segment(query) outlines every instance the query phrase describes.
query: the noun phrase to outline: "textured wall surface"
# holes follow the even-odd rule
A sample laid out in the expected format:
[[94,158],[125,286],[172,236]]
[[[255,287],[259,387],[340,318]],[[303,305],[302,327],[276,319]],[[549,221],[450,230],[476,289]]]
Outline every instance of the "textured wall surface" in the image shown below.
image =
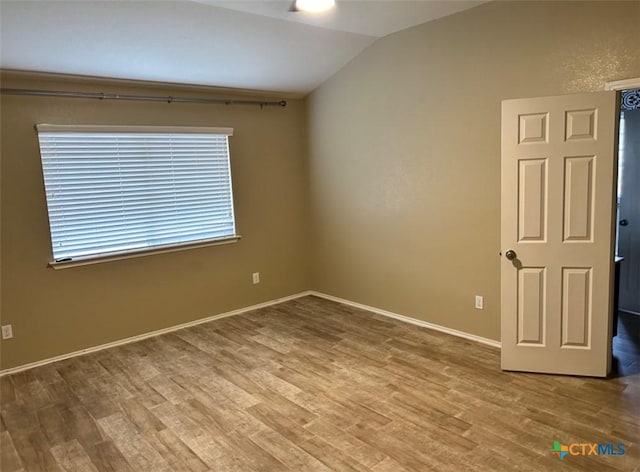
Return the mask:
[[[200,105],[28,97],[3,95],[2,100],[2,324],[13,324],[14,338],[2,342],[2,368],[8,368],[266,301],[308,289],[306,179],[304,136],[304,102],[290,99],[287,108],[232,107]],[[51,255],[46,204],[37,138],[33,125],[39,123],[62,124],[112,124],[234,127],[235,131],[230,143],[237,229],[243,238],[237,243],[182,251],[59,270],[46,267]],[[126,84],[46,81],[5,77],[3,87],[102,91],[149,95],[198,96],[192,89],[159,87],[146,88]],[[261,272],[261,284],[252,286],[251,272]]]
[[[640,76],[640,56],[636,53],[640,38],[640,2],[493,2],[380,39],[311,95],[308,108],[311,205],[313,245],[313,288],[326,293],[492,339],[500,339],[499,289],[500,213],[500,106],[503,99],[554,95],[602,90],[606,81]],[[485,311],[473,310],[476,293],[485,297]]]

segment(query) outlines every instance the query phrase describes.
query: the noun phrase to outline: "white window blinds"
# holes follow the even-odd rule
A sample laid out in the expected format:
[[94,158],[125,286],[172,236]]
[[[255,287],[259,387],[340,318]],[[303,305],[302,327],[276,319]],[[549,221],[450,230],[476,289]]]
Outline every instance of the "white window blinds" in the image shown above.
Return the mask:
[[226,238],[235,236],[235,228],[228,141],[233,129],[204,128],[127,127],[75,127],[48,125],[37,125],[50,225],[54,261],[81,259]]

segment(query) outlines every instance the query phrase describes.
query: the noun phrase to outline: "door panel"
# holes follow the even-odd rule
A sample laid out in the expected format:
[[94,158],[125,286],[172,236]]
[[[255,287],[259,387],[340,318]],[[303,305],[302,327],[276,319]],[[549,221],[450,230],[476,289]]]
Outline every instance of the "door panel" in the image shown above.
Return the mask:
[[562,311],[562,347],[572,346],[575,347],[589,347],[590,343],[590,322],[592,302],[591,287],[591,268],[563,268]]
[[589,110],[571,110],[566,112],[566,118],[565,122],[566,136],[566,141],[589,140],[596,140],[596,132],[597,122],[596,118],[597,114],[597,109],[591,109]]
[[547,113],[539,113],[537,114],[523,114],[519,115],[519,144],[525,144],[542,143],[547,142],[548,131],[547,122]]
[[544,345],[544,324],[545,316],[544,312],[545,306],[544,300],[545,294],[544,268],[521,268],[518,273],[518,345]]
[[547,178],[546,169],[546,159],[533,159],[519,161],[519,200],[518,204],[519,210],[518,227],[519,241],[544,241],[545,237],[546,219],[546,182]]
[[564,241],[591,241],[592,234],[593,208],[593,175],[595,156],[585,156],[583,157],[566,157],[564,173],[565,177],[564,214]]
[[614,91],[588,94],[503,101],[502,111],[502,251],[513,250],[517,255],[512,261],[503,256],[501,263],[502,304],[502,369],[598,376],[606,376],[609,367],[612,276],[616,101]]

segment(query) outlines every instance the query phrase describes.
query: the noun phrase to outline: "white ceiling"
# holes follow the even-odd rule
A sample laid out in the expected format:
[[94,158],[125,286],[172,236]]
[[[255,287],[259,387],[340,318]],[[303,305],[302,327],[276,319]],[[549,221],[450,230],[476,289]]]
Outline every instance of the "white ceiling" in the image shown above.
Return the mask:
[[232,1],[228,0],[172,1],[0,1],[0,67],[8,69],[178,83],[304,94],[313,90],[379,37],[474,6],[483,2],[450,0],[444,1],[359,1],[339,0],[334,11],[321,15],[289,11],[291,0]]
[[294,0],[193,0],[206,4],[261,15],[268,17],[297,22],[330,29],[376,37],[382,37],[395,32],[464,10],[484,2],[483,1],[437,0],[337,0],[336,7],[322,14],[318,14],[290,11]]

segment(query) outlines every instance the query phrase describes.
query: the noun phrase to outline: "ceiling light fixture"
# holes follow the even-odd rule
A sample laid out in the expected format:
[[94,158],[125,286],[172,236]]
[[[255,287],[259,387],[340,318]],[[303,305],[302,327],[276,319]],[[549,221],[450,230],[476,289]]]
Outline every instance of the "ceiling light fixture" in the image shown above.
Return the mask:
[[325,11],[335,6],[335,0],[295,0],[295,6],[297,10],[306,12],[317,13]]

